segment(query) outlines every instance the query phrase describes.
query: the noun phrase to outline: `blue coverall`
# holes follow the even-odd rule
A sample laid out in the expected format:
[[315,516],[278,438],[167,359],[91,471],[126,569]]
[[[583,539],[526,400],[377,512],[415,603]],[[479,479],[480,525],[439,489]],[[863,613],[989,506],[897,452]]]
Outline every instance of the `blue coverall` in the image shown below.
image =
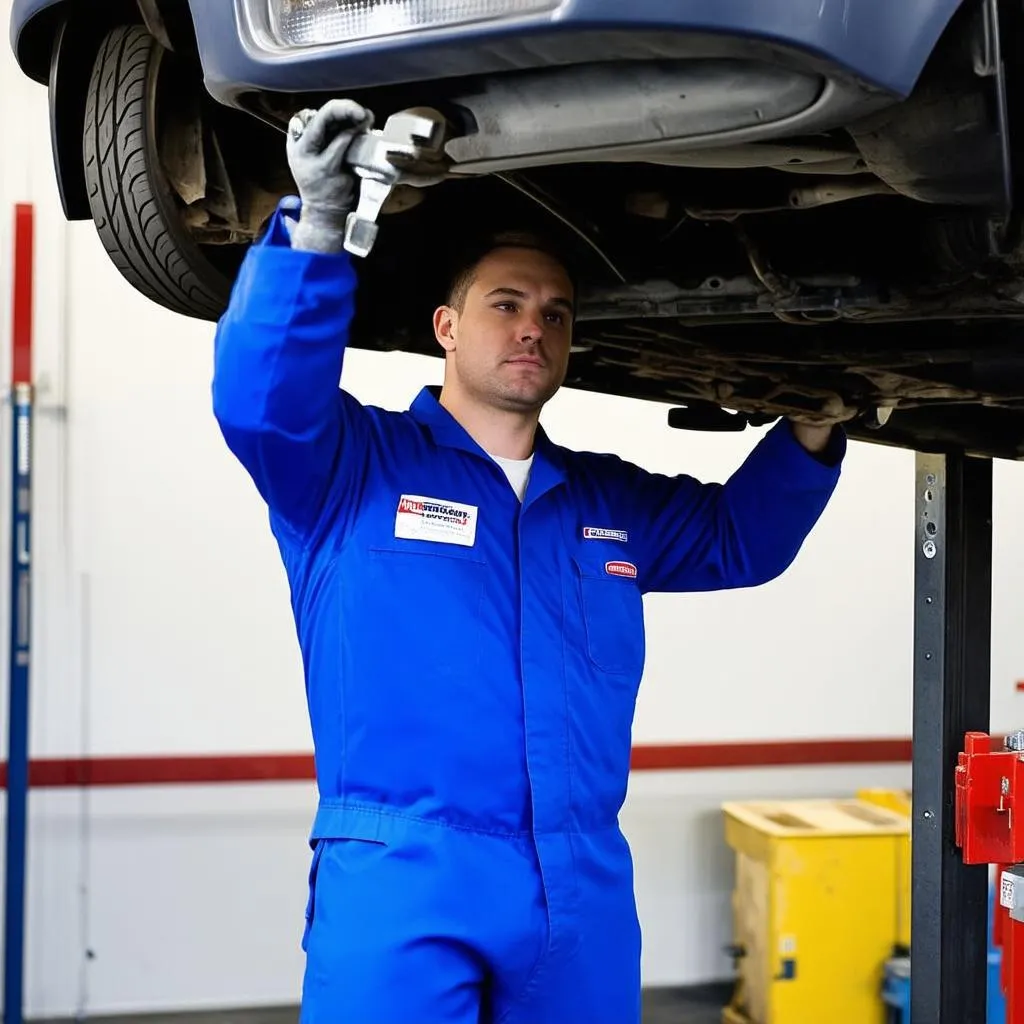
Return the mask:
[[833,493],[847,442],[839,428],[823,458],[806,453],[785,421],[772,428],[725,485],[651,474],[613,456],[569,452],[538,432],[529,487],[521,504],[502,471],[425,388],[405,413],[363,406],[338,386],[357,280],[349,256],[292,251],[280,207],[263,239],[248,252],[216,337],[213,404],[223,435],[265,500],[286,570],[302,656],[319,786],[306,924],[302,1024],[635,1024],[640,1018],[640,935],[634,899],[631,856],[617,821],[628,779],[634,706],[645,655],[642,593],[656,591],[703,591],[760,585],[787,569]]

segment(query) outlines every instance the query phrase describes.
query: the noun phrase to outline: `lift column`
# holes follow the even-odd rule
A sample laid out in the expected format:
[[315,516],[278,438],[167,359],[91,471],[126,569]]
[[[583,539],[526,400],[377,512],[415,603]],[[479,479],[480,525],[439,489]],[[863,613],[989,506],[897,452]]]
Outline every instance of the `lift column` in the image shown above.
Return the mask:
[[917,454],[916,469],[914,665],[911,934],[911,1024],[985,1024],[986,1000],[988,867],[965,864],[956,844],[954,778],[966,732],[989,730],[990,694],[992,526],[992,462],[956,452],[943,455]]

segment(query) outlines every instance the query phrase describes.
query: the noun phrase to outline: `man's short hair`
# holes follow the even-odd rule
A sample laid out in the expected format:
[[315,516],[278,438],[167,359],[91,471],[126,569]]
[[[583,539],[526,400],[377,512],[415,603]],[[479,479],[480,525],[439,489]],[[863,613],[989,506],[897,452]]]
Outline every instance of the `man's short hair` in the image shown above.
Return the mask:
[[454,272],[450,276],[445,303],[461,313],[468,293],[475,279],[477,270],[481,262],[492,253],[500,249],[513,248],[527,249],[542,253],[560,265],[565,270],[573,289],[572,301],[575,312],[576,298],[576,280],[570,263],[565,252],[545,236],[533,232],[516,230],[498,232],[472,244],[463,251],[457,259]]

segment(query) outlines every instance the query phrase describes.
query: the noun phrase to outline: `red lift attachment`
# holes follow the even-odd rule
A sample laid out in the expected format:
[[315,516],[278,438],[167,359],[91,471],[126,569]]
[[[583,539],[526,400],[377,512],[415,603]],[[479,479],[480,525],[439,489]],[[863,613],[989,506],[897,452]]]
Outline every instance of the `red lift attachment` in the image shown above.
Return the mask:
[[[964,864],[995,864],[998,896],[993,917],[993,943],[1002,948],[1001,985],[1006,1001],[1006,1024],[1024,1024],[1024,730],[998,740],[983,732],[968,732],[965,737],[965,750],[959,754],[955,777],[955,841],[962,851]],[[1015,807],[1020,796],[1020,808]]]

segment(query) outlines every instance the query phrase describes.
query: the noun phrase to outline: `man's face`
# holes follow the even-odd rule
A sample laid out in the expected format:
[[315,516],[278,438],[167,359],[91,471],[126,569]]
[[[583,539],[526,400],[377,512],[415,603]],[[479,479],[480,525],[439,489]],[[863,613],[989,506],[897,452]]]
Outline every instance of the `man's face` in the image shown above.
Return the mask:
[[446,385],[460,392],[462,397],[495,408],[521,412],[539,410],[558,390],[566,375],[572,332],[572,284],[561,264],[545,254],[531,249],[504,248],[492,252],[480,262],[461,311],[444,306],[435,313],[435,329],[439,341],[447,352]]

